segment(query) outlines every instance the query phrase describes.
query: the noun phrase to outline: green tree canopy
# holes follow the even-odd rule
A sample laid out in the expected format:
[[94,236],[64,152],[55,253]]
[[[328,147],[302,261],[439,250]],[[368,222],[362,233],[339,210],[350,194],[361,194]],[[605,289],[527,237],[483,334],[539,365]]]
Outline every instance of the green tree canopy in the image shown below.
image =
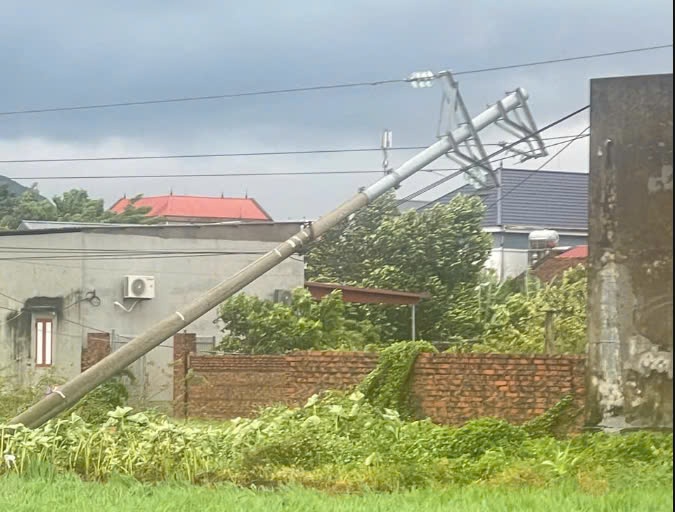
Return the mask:
[[[417,330],[419,338],[438,341],[442,334],[442,317],[451,305],[450,300],[455,289],[476,284],[491,247],[491,237],[483,231],[481,225],[484,207],[479,199],[459,196],[446,205],[438,205],[420,212],[414,211],[399,214],[393,194],[383,197],[342,224],[343,231],[330,232],[309,250],[307,256],[307,275],[309,279],[338,282],[343,284],[430,293],[432,297],[418,305]],[[382,329],[383,338],[390,341],[410,338],[410,308],[374,305],[351,305],[347,310],[353,317],[370,321]]]
[[131,200],[125,211],[119,214],[105,209],[103,199],[91,199],[86,191],[81,189],[74,189],[65,192],[61,195],[54,196],[51,202],[41,197],[36,188],[29,189],[20,195],[12,194],[6,186],[0,186],[0,229],[16,229],[23,220],[79,222],[126,223],[132,224],[160,222],[161,218],[147,217],[150,207],[136,207],[135,204],[142,196],[137,196]]
[[379,342],[378,330],[367,321],[358,321],[346,318],[345,307],[340,291],[333,292],[319,301],[314,300],[307,290],[300,288],[293,291],[292,302],[288,305],[277,303],[242,294],[236,295],[222,304],[219,311],[219,316],[223,326],[224,337],[218,348],[223,351],[253,354],[269,354],[282,353],[294,350],[349,348],[347,349],[363,349],[367,345]]

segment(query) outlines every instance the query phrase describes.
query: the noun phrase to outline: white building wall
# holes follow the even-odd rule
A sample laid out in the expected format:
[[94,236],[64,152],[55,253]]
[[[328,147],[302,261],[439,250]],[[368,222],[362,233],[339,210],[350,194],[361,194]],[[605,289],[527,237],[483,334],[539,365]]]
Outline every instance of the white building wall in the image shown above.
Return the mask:
[[490,269],[494,270],[500,281],[509,278],[516,277],[524,272],[528,269],[528,254],[527,250],[517,249],[509,249],[493,248],[488,259],[485,266]]
[[[257,259],[263,253],[273,248],[298,227],[285,225],[273,238],[268,225],[265,237],[268,241],[245,240],[237,231],[223,230],[224,236],[230,231],[240,239],[230,240],[224,238],[187,236],[196,228],[168,228],[187,235],[183,237],[165,237],[161,228],[125,233],[111,229],[104,232],[90,231],[71,233],[28,234],[0,237],[0,251],[5,261],[0,261],[0,291],[23,303],[40,297],[55,298],[62,306],[57,312],[53,371],[68,379],[80,372],[81,353],[88,332],[114,332],[118,341],[139,334],[215,285]],[[19,384],[35,383],[39,377],[50,370],[34,368],[33,329],[34,319],[27,312],[13,319],[23,309],[21,304],[0,295],[0,372],[0,376],[10,376]],[[147,354],[143,379],[145,386],[143,399],[153,402],[166,402],[172,400],[172,338]],[[270,299],[276,289],[291,289],[304,286],[304,260],[298,256],[293,256],[246,287],[243,292]],[[123,299],[123,282],[126,275],[154,276],[156,285],[156,295],[154,299],[138,301]],[[185,328],[199,336],[220,336],[216,308]],[[78,256],[93,251],[150,251],[154,255],[144,258],[96,259]],[[218,251],[236,254],[198,256],[156,257],[159,253],[171,251]],[[50,257],[38,249],[61,249],[68,259]],[[99,306],[78,299],[93,291],[101,301]],[[241,227],[252,230],[246,237],[251,238],[256,228]],[[130,313],[117,306],[115,302],[122,303]]]

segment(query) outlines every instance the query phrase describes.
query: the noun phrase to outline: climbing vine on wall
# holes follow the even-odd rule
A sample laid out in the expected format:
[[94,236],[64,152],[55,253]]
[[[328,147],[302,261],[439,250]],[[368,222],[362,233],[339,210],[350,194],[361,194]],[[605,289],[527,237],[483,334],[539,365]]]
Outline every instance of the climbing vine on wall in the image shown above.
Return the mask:
[[376,407],[385,408],[397,411],[404,418],[409,418],[414,415],[410,397],[410,387],[413,367],[419,354],[425,352],[438,352],[430,343],[419,341],[408,341],[395,343],[381,351],[377,367],[361,382],[359,389],[369,402]]
[[562,399],[551,408],[544,413],[527,422],[523,426],[524,430],[532,437],[545,437],[549,436],[556,437],[565,437],[572,424],[580,412],[579,408],[575,407],[573,395],[565,395]]

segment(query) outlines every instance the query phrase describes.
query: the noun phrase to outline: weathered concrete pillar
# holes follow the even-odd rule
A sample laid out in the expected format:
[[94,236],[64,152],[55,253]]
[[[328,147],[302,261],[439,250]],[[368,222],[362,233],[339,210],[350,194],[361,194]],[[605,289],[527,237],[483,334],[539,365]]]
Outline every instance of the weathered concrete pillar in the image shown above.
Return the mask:
[[190,354],[196,353],[196,334],[183,332],[175,335],[173,339],[173,403],[174,415],[177,417],[187,417],[188,411],[188,384],[186,381],[187,374],[189,370],[189,362]]
[[589,349],[587,371],[587,426],[613,430],[636,428],[672,429],[673,285],[672,281],[673,229],[673,183],[672,158],[673,124],[672,103],[673,85],[672,74],[599,79],[591,81],[590,196],[589,223]]

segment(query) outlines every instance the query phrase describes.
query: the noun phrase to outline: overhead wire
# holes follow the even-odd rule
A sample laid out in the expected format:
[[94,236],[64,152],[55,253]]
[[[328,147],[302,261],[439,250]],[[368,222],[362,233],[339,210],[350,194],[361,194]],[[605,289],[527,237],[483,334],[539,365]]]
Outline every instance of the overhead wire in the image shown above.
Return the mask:
[[[50,163],[70,163],[83,162],[116,161],[157,160],[180,159],[220,158],[239,157],[257,157],[303,155],[337,154],[348,153],[381,152],[382,148],[336,148],[301,150],[292,150],[251,152],[207,153],[154,155],[137,155],[90,157],[69,157],[22,159],[8,159],[0,160],[0,164]],[[428,146],[403,146],[388,148],[388,151],[409,151],[426,149]],[[550,140],[563,139],[573,135],[554,137]],[[500,144],[494,143],[485,146],[501,146]]]
[[252,252],[206,252],[202,253],[178,254],[113,254],[109,255],[103,254],[94,254],[92,255],[82,254],[32,256],[20,256],[0,257],[0,261],[12,261],[16,260],[27,261],[37,260],[62,261],[75,260],[79,261],[84,260],[100,260],[111,261],[118,260],[122,261],[135,260],[145,260],[164,259],[187,258],[217,257],[224,256],[242,255],[246,254],[251,255],[265,255],[266,251]]
[[[304,93],[320,91],[380,86],[385,85],[407,83],[410,79],[394,79],[326,84],[322,85],[247,91],[209,95],[190,96],[92,104],[21,109],[4,111],[0,112],[0,116],[10,116],[36,114],[57,112],[90,110],[189,102],[229,99],[260,96],[279,95],[295,93]],[[467,75],[561,63],[652,51],[663,49],[672,48],[673,43],[637,48],[551,59],[457,71],[452,73],[457,76]]]
[[[60,260],[64,261],[71,260],[137,260],[171,258],[216,256],[250,254],[263,255],[266,251],[236,251],[167,249],[163,250],[76,248],[40,248],[21,246],[0,247],[0,254],[10,254],[11,256],[0,257],[0,261],[33,261],[46,260],[51,261]],[[396,204],[399,206],[412,198],[433,188],[463,173],[473,166],[469,166],[457,170],[452,174],[441,179],[399,200]],[[586,106],[553,122],[538,130],[535,134],[541,133],[589,108]],[[487,161],[493,161],[494,157],[508,150],[527,139],[529,137],[524,137],[504,147],[476,164]],[[570,140],[546,146],[548,148],[562,144],[569,146]],[[583,136],[583,132],[574,136],[572,142]],[[32,255],[16,255],[17,252],[28,252]],[[515,158],[510,156],[502,159]]]
[[[306,176],[341,175],[376,174],[381,174],[383,169],[375,169],[371,170],[354,170],[332,171],[319,170],[315,171],[279,171],[257,172],[211,173],[176,173],[154,174],[125,174],[103,175],[55,175],[41,176],[37,175],[23,176],[7,176],[8,179],[19,180],[62,180],[69,179],[88,180],[111,179],[133,179],[174,178],[219,177],[235,177]],[[425,168],[420,171],[430,173],[437,173],[457,171],[464,168]],[[555,147],[576,136],[572,135],[562,141],[546,145],[547,148]],[[516,158],[511,155],[503,158],[492,160],[492,164]]]
[[9,295],[1,291],[0,292],[0,296],[2,296],[13,301],[22,305],[24,304],[24,302]]

